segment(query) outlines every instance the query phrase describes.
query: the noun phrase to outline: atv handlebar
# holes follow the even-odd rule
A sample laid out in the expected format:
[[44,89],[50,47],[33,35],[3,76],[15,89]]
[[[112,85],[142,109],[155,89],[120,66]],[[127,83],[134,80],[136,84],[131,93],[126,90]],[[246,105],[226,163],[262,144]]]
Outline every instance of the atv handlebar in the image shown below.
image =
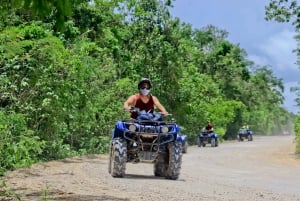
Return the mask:
[[[125,110],[131,113],[135,112],[139,114],[144,113],[150,113],[145,111],[146,110],[140,110],[140,109],[136,107],[132,107],[128,110]],[[152,112],[158,114],[159,114],[165,117],[168,116],[172,116],[172,114],[168,113],[169,114],[165,115],[161,112]]]

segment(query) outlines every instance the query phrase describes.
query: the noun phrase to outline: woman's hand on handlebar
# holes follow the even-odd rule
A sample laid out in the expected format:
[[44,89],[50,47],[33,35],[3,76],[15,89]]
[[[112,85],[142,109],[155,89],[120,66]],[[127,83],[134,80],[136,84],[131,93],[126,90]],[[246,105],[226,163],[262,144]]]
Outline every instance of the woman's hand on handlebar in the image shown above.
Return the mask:
[[166,110],[165,112],[161,112],[162,115],[164,116],[168,116],[169,114]]
[[124,106],[125,111],[132,112],[139,112],[139,108],[131,106],[132,107],[129,107],[125,108]]
[[164,112],[159,112],[164,116],[171,116],[173,114],[171,114],[166,111]]

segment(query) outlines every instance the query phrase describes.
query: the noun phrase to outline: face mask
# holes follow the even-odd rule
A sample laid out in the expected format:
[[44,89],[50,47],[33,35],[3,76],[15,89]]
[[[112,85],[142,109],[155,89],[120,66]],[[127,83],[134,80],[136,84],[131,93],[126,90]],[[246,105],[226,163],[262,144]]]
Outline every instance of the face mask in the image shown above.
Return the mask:
[[146,96],[147,95],[149,94],[150,90],[148,89],[140,89],[141,94]]

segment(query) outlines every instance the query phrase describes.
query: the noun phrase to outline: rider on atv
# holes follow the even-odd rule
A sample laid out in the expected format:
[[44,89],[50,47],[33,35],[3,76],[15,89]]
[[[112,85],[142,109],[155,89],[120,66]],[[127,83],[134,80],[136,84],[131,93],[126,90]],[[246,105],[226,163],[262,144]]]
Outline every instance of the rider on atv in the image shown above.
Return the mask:
[[[131,162],[135,163],[144,162],[152,163],[154,168],[154,175],[174,180],[178,179],[181,167],[182,159],[182,148],[183,140],[180,135],[179,128],[176,122],[168,121],[164,121],[162,117],[165,116],[170,115],[155,96],[150,94],[151,83],[148,78],[143,78],[138,85],[139,93],[130,96],[124,103],[124,109],[131,112],[131,120],[119,120],[112,131],[112,136],[109,149],[109,164],[108,169],[110,174],[114,177],[125,177],[126,163]],[[154,108],[158,108],[161,112],[155,112]]]
[[213,124],[209,121],[207,121],[207,125],[201,130],[204,132],[213,132]]
[[199,147],[203,146],[204,148],[206,145],[207,144],[211,144],[212,147],[217,147],[218,145],[218,135],[215,133],[214,132],[213,125],[208,119],[207,124],[198,135],[198,141],[197,143]]
[[148,78],[142,78],[138,84],[138,87],[139,93],[132,95],[124,102],[124,106],[123,106],[126,111],[131,111],[131,117],[132,119],[136,119],[138,115],[138,113],[136,112],[132,112],[131,108],[133,107],[137,108],[141,111],[145,111],[148,113],[153,113],[154,111],[154,107],[158,108],[162,114],[164,116],[168,115],[168,113],[165,108],[159,101],[157,97],[150,94],[150,88],[153,86]]

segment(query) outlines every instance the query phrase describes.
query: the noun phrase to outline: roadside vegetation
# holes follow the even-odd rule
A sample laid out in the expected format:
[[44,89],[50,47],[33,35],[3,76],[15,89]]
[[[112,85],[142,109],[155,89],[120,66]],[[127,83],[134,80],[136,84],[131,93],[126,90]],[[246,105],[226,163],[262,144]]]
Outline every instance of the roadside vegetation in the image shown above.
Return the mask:
[[[300,65],[300,11],[300,6],[299,1],[295,0],[270,0],[269,4],[265,7],[266,15],[266,20],[274,20],[279,23],[290,23],[294,28],[296,35],[295,34],[295,39],[297,42],[297,47],[298,48],[293,51],[297,54],[297,63],[299,67]],[[294,123],[294,130],[296,137],[296,151],[299,155],[300,151],[300,122],[299,113],[298,116],[295,122]],[[294,92],[297,96],[295,100],[296,103],[299,108],[300,106],[300,81],[299,79],[298,85],[291,88],[290,90]]]
[[[107,152],[111,133],[117,120],[128,118],[129,114],[122,110],[123,101],[131,94],[136,92],[138,80],[142,77],[149,77],[153,83],[152,93],[157,96],[180,125],[184,127],[191,144],[195,142],[198,131],[209,119],[214,123],[216,131],[222,139],[234,139],[239,127],[246,122],[256,135],[280,134],[285,131],[291,131],[294,127],[299,140],[299,117],[294,126],[296,115],[287,111],[283,106],[284,85],[281,78],[275,77],[269,66],[260,66],[246,58],[247,52],[236,44],[231,43],[227,38],[229,33],[211,25],[198,29],[171,16],[169,10],[172,4],[170,0],[118,0],[113,1],[97,0],[90,2],[81,0],[57,1],[43,5],[36,4],[37,0],[20,0],[13,3],[5,2],[0,5],[0,143],[0,176],[6,171],[28,166],[36,162],[52,160],[78,155]],[[300,144],[298,139],[298,153]]]

